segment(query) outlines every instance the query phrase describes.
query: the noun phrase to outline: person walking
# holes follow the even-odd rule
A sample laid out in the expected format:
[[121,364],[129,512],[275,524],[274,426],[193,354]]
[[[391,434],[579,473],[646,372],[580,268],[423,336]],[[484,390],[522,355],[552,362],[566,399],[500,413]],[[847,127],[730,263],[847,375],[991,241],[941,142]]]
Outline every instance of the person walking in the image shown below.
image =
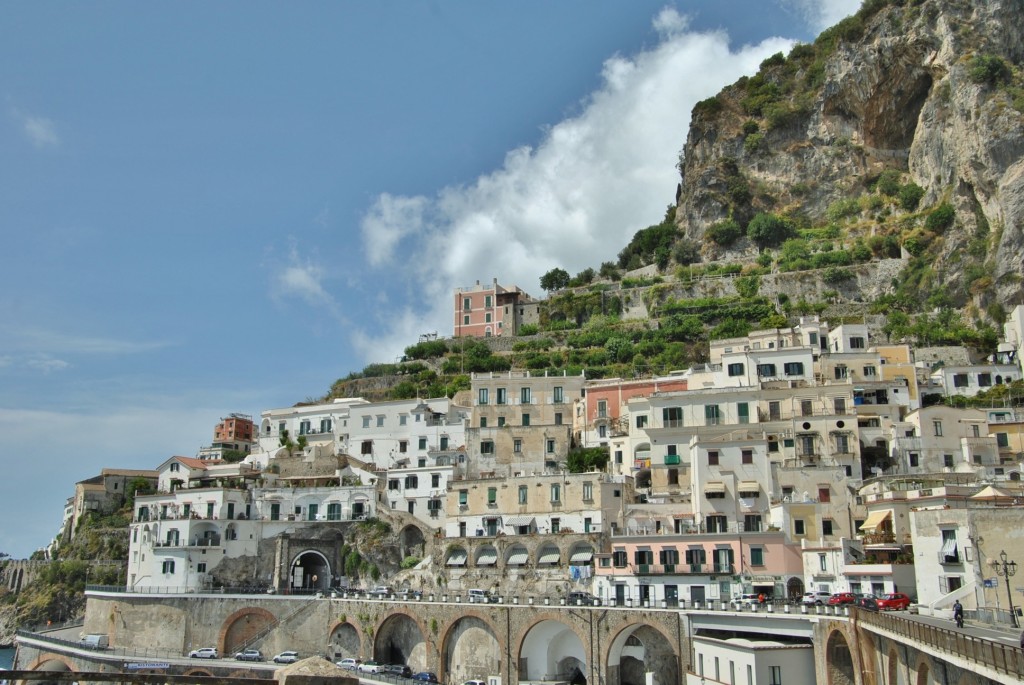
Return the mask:
[[956,600],[953,606],[954,621],[956,622],[957,627],[962,628],[964,623],[963,609],[962,605],[959,600]]

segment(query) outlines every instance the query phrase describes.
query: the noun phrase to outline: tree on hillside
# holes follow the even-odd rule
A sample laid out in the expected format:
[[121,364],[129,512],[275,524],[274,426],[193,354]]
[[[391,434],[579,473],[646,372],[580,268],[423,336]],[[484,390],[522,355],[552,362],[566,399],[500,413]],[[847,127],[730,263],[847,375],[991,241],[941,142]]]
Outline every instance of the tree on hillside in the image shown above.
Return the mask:
[[760,247],[767,247],[780,245],[788,238],[795,235],[792,225],[783,218],[773,214],[765,213],[759,213],[749,223],[747,229],[747,236]]
[[543,290],[550,292],[564,288],[570,283],[570,276],[566,270],[556,267],[543,275],[540,280],[540,284]]

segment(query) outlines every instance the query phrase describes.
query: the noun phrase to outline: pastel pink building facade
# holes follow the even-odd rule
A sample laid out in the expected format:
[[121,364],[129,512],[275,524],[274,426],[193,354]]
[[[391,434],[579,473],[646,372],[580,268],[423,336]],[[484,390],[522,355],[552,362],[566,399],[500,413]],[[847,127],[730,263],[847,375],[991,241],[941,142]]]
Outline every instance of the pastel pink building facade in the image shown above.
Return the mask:
[[645,535],[612,536],[610,545],[611,551],[595,555],[593,594],[615,605],[649,606],[692,606],[696,603],[733,602],[745,594],[762,594],[775,600],[801,596],[804,591],[802,554],[799,546],[789,541],[781,530],[739,534],[687,534],[657,533]]
[[481,285],[479,281],[472,287],[455,289],[454,298],[454,318],[453,323],[454,337],[487,337],[516,334],[524,316],[521,304],[530,299],[529,295],[516,286],[503,287],[494,279],[491,284]]
[[635,380],[609,379],[592,381],[587,385],[585,399],[578,411],[583,415],[577,417],[581,426],[579,437],[582,445],[587,447],[607,445],[613,436],[626,436],[629,431],[626,403],[632,398],[647,397],[659,392],[683,391],[687,389],[687,379],[677,376],[666,376]]

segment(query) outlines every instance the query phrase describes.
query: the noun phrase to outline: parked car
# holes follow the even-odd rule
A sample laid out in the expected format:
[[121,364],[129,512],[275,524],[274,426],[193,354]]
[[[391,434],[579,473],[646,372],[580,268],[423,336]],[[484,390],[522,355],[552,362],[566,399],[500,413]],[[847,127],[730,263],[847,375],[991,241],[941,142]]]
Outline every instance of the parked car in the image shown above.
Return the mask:
[[335,663],[336,665],[343,669],[355,671],[359,667],[360,660],[356,658],[345,658]]
[[356,670],[361,673],[376,674],[383,672],[383,665],[374,660],[368,660],[358,665]]
[[903,593],[888,593],[877,600],[879,610],[904,610],[908,609],[911,603],[910,597]]
[[834,593],[828,600],[827,604],[835,606],[838,605],[856,604],[857,598],[853,593],[848,592]]
[[810,592],[806,592],[801,598],[800,603],[804,605],[822,605],[826,603],[832,595],[830,593],[821,591],[814,591]]
[[593,606],[595,602],[598,598],[590,593],[581,591],[568,592],[567,599],[567,604],[572,605],[576,605],[581,603],[585,605]]
[[210,647],[193,650],[189,653],[189,658],[198,658],[217,659],[219,656],[217,648]]
[[376,586],[371,589],[367,591],[367,595],[373,597],[379,598],[383,598],[391,594],[392,592],[390,588],[386,586]]
[[264,657],[260,650],[249,648],[236,653],[233,659],[240,661],[246,661],[263,662]]
[[299,660],[299,655],[297,651],[285,651],[273,657],[273,663],[286,664],[294,663]]
[[492,595],[488,591],[481,589],[468,589],[468,598],[471,603],[498,603],[498,598]]
[[462,685],[487,685],[484,681],[476,679],[469,679],[471,680],[464,681]]
[[760,605],[760,595],[747,593],[749,594],[742,594],[738,597],[732,600],[732,604],[739,606]]
[[392,675],[405,678],[412,678],[412,671],[409,666],[400,664],[388,664],[383,667],[383,672]]
[[861,609],[869,611],[879,611],[878,600],[873,595],[866,595],[858,598],[856,606]]
[[415,680],[432,683],[439,683],[439,682],[435,674],[431,672],[418,672],[412,676],[412,679]]

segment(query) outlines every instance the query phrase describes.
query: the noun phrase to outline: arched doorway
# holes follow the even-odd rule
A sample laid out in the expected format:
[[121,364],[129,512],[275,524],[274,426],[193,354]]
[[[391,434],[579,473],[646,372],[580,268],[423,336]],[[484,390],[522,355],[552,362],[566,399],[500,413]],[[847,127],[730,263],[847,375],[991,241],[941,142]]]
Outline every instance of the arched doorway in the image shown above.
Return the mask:
[[580,685],[586,683],[587,666],[585,649],[582,640],[571,628],[561,622],[549,619],[540,621],[530,629],[521,645],[518,659],[520,680],[538,681],[551,680],[567,681]]
[[794,577],[787,582],[787,598],[792,601],[799,600],[804,593],[804,584],[802,578]]
[[293,561],[290,570],[288,587],[295,591],[315,591],[325,589],[330,586],[331,573],[330,564],[324,555],[317,551],[306,551],[299,554]]
[[608,651],[607,682],[611,685],[644,685],[647,681],[647,674],[653,673],[657,683],[675,683],[685,681],[685,677],[680,679],[677,656],[670,641],[659,631],[648,625],[637,624],[630,626],[616,635]]
[[829,678],[828,682],[832,685],[854,685],[856,681],[853,659],[849,645],[844,634],[838,630],[834,630],[829,636],[826,649],[826,668]]

